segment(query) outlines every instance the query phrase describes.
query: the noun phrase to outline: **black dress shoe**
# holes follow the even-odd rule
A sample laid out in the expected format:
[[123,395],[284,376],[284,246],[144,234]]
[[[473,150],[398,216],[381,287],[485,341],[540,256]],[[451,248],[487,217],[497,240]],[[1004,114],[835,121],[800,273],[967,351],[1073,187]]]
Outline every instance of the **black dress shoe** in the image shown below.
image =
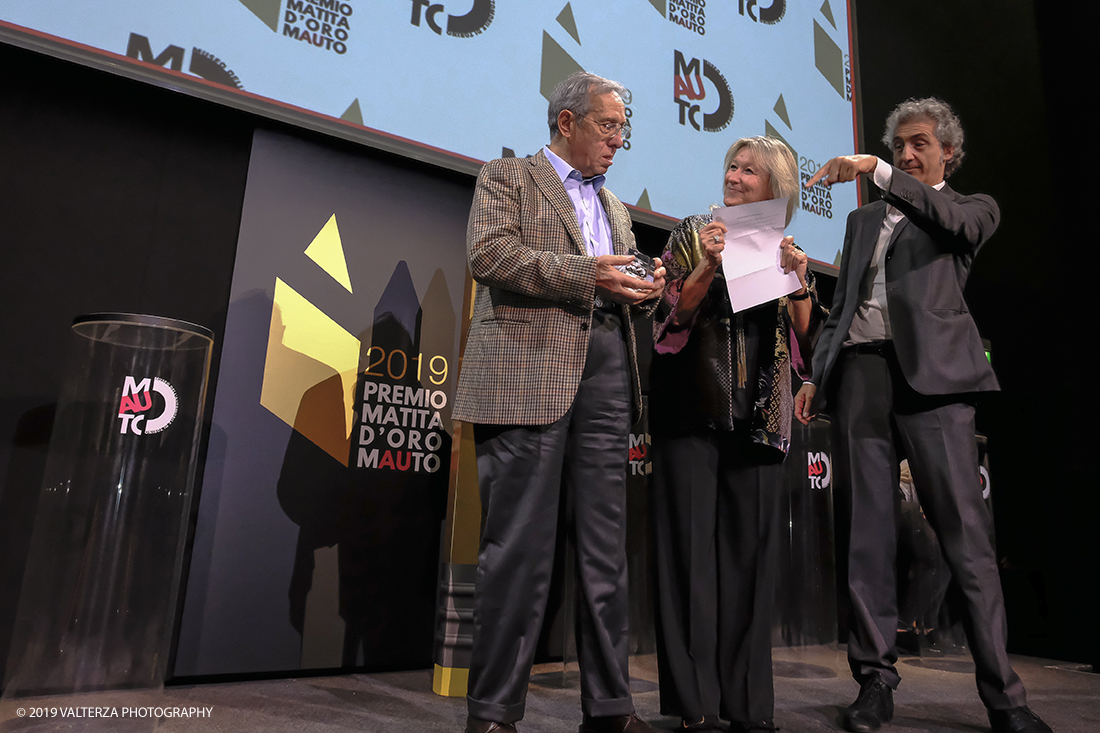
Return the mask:
[[469,716],[467,719],[465,733],[516,733],[517,729],[514,723],[499,723],[492,721],[483,720]]
[[993,733],[1052,733],[1052,729],[1026,706],[1022,706],[1005,710],[989,710],[988,714],[990,723]]
[[878,729],[893,718],[892,688],[877,674],[863,684],[856,700],[846,709],[841,722],[844,729],[853,733],[869,733]]
[[634,712],[628,715],[616,716],[586,717],[579,728],[579,733],[657,733],[653,728],[639,718]]
[[717,715],[707,715],[697,719],[681,718],[681,726],[676,730],[685,732],[712,731],[724,731],[728,728],[723,725]]

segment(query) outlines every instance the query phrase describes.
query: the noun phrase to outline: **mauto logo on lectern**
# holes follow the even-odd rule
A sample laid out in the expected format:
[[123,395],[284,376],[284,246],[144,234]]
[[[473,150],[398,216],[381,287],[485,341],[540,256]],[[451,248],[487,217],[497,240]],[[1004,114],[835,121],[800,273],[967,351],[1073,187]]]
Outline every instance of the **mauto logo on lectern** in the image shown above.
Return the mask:
[[[144,378],[139,382],[132,376],[125,376],[118,417],[122,422],[120,433],[124,434],[128,432],[136,435],[156,433],[162,431],[170,425],[177,413],[178,401],[174,388],[166,381],[159,378]],[[162,399],[163,407],[159,415],[152,417],[148,415],[154,407],[153,392],[157,393]]]
[[823,489],[828,488],[831,482],[831,462],[827,453],[823,452],[808,452],[807,456],[808,462],[808,471],[807,473],[811,489]]

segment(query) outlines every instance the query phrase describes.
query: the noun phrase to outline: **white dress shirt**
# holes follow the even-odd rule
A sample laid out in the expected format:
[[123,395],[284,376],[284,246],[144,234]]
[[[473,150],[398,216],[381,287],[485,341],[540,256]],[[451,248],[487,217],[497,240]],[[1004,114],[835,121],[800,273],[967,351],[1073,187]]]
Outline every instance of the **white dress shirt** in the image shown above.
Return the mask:
[[[872,259],[859,290],[860,304],[855,314],[844,345],[892,339],[886,289],[886,257],[893,234],[905,216],[898,208],[888,204],[886,215],[879,233]],[[874,184],[881,190],[888,192],[892,178],[893,167],[880,158],[873,173]],[[933,188],[940,190],[946,183],[942,181]]]

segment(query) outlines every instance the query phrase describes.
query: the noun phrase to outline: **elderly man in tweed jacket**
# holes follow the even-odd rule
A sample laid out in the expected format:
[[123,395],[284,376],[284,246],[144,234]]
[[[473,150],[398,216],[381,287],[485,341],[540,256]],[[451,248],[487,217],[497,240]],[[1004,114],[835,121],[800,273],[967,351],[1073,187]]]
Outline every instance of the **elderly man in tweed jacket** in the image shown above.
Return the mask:
[[628,133],[621,84],[579,71],[556,87],[549,104],[550,144],[531,157],[487,162],[478,178],[467,234],[469,268],[478,285],[453,416],[474,425],[481,498],[485,514],[478,569],[474,643],[468,689],[467,732],[514,731],[523,714],[532,661],[547,602],[560,506],[577,549],[577,642],[582,684],[583,733],[640,733],[652,729],[634,715],[628,682],[625,493],[629,427],[641,412],[634,332],[629,310],[661,295],[664,271],[659,265],[651,283],[618,270],[633,260],[627,253],[634,243],[628,211],[603,184],[604,176]]

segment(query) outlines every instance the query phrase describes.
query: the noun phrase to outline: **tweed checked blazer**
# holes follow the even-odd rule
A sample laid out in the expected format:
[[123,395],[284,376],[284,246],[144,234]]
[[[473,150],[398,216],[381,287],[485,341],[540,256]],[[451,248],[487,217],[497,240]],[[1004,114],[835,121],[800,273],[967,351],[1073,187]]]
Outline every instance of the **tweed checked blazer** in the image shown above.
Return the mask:
[[[477,284],[473,314],[462,361],[453,414],[454,419],[475,423],[510,425],[545,425],[560,419],[572,405],[586,361],[595,293],[596,258],[588,255],[575,210],[553,167],[542,150],[532,157],[498,159],[486,163],[478,177],[467,232],[468,265]],[[624,255],[635,243],[627,208],[604,186],[598,195],[608,217],[615,254]],[[641,402],[635,335],[629,307],[621,305],[633,396],[633,420],[640,418]]]
[[[893,344],[905,379],[914,390],[924,395],[945,395],[999,390],[997,379],[984,353],[980,335],[962,295],[975,254],[997,229],[1001,217],[997,204],[987,194],[961,195],[946,185],[938,191],[894,167],[889,188],[880,201],[858,208],[849,215],[837,284],[831,311],[814,353],[812,383],[826,388],[861,300],[861,292],[889,203],[906,214],[894,231],[886,253],[886,292]],[[828,389],[818,389],[814,405],[823,409]]]

